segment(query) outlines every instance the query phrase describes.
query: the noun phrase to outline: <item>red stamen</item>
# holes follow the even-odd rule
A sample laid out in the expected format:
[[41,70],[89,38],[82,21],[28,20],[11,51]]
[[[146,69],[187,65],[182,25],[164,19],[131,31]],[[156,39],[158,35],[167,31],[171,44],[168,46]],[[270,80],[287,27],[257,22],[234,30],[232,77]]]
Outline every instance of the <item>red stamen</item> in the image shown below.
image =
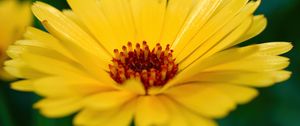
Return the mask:
[[111,76],[116,82],[121,84],[128,79],[132,79],[134,78],[142,82],[147,93],[148,89],[154,86],[163,86],[171,79],[175,76],[178,70],[178,64],[175,63],[175,60],[172,55],[173,51],[174,50],[170,50],[170,45],[166,46],[165,51],[158,42],[151,52],[149,48],[146,41],[144,41],[141,46],[138,42],[133,50],[132,46],[132,42],[128,42],[127,47],[125,46],[122,47],[122,51],[120,52],[116,49],[114,50],[115,56],[112,61],[114,63],[111,65],[109,65],[110,73]]
[[128,42],[127,46],[129,50],[129,51],[133,51],[132,47],[132,43],[130,42]]
[[118,49],[115,49],[114,51],[115,57],[116,59],[120,59],[120,57]]
[[128,54],[127,47],[125,46],[123,46],[122,49],[126,57],[128,56]]

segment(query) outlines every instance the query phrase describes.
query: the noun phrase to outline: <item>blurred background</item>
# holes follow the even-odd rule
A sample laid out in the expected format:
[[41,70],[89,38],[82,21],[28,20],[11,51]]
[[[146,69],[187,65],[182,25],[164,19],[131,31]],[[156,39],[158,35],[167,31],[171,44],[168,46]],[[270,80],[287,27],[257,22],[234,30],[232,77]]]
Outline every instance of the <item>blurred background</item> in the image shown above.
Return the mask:
[[[286,54],[287,57],[291,58],[291,64],[288,70],[292,71],[293,75],[291,79],[283,83],[275,85],[269,88],[264,88],[260,89],[260,95],[255,100],[250,103],[245,105],[241,105],[226,118],[218,120],[221,126],[300,126],[300,55],[300,0],[262,0],[262,4],[256,14],[264,14],[268,19],[268,27],[263,33],[246,43],[246,45],[256,43],[275,41],[288,41],[293,42],[294,48],[290,53]],[[9,82],[1,82],[0,87],[0,126],[71,126],[72,117],[68,117],[60,119],[49,119],[42,116],[35,110],[32,109],[32,105],[39,97],[33,94],[14,91],[9,88]],[[65,0],[39,0],[50,4],[60,9],[65,9],[69,8]],[[40,22],[34,21],[34,26],[41,28]]]

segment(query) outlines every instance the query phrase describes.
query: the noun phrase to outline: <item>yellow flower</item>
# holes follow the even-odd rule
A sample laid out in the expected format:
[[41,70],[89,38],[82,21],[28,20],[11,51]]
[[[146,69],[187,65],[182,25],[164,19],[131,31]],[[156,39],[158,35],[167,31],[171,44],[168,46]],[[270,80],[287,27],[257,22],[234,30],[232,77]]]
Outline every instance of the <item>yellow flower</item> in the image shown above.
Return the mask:
[[31,18],[32,18],[30,9],[30,5],[31,4],[27,3],[22,4],[15,0],[3,0],[5,1],[0,1],[0,68],[1,66],[0,73],[0,78],[6,80],[8,80],[13,79],[11,75],[8,74],[2,69],[4,61],[8,58],[5,52],[9,45],[18,39],[20,39],[25,29],[25,27],[31,24]]
[[253,1],[243,0],[87,0],[83,1],[77,0],[67,0],[73,10],[66,10],[62,12],[44,3],[36,2],[32,8],[34,14],[43,24],[49,33],[33,28],[28,28],[23,40],[17,41],[14,45],[9,47],[8,53],[12,60],[5,62],[5,69],[12,74],[24,80],[13,83],[12,88],[22,91],[35,92],[45,98],[34,105],[47,117],[62,117],[78,112],[74,120],[74,125],[91,126],[127,126],[133,121],[138,126],[217,126],[213,119],[224,117],[239,104],[245,104],[259,94],[254,87],[266,87],[285,80],[289,78],[291,73],[284,70],[289,64],[289,59],[278,55],[288,52],[292,47],[290,43],[282,42],[273,42],[242,47],[236,47],[236,45],[257,35],[264,29],[267,23],[263,15],[254,16],[253,14],[260,4],[260,0]]

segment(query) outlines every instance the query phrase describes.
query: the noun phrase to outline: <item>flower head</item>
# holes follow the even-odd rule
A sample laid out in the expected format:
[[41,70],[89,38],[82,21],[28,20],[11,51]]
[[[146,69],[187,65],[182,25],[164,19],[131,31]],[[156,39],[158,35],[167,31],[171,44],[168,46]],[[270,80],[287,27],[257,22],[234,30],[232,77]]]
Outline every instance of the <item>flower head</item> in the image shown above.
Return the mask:
[[8,53],[12,60],[7,61],[5,69],[12,74],[25,80],[12,83],[12,88],[17,90],[35,92],[45,98],[34,105],[47,117],[62,117],[78,112],[74,120],[74,125],[93,126],[105,125],[116,126],[127,126],[133,119],[137,126],[167,125],[194,126],[213,126],[217,125],[212,119],[224,117],[239,104],[247,103],[255,97],[258,93],[255,87],[266,87],[290,78],[290,72],[283,70],[289,63],[289,59],[278,55],[288,52],[292,47],[290,43],[282,42],[275,42],[239,47],[235,46],[257,35],[264,29],[267,23],[263,15],[253,16],[254,12],[260,4],[260,0],[253,1],[245,0],[95,0],[81,1],[77,0],[67,0],[73,10],[66,10],[62,12],[44,3],[36,2],[32,8],[34,14],[43,24],[49,33],[33,28],[28,28],[23,40],[18,41],[8,49]]
[[6,0],[4,1],[0,1],[0,52],[0,67],[1,65],[0,74],[0,78],[5,80],[9,80],[12,79],[12,76],[8,74],[2,69],[4,61],[8,58],[5,52],[9,45],[18,39],[20,39],[25,29],[25,27],[30,25],[31,23],[31,17],[32,19],[30,8],[30,4],[26,3],[22,3],[22,4],[15,0]]

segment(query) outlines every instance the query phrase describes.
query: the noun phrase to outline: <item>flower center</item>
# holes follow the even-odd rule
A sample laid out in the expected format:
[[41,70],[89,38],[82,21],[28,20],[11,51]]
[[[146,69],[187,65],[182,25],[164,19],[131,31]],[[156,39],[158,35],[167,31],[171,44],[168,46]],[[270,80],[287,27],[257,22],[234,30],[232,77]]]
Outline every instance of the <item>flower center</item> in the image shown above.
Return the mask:
[[127,46],[123,46],[121,52],[117,49],[114,50],[115,57],[112,60],[113,63],[109,65],[110,73],[111,76],[116,82],[121,84],[128,79],[136,79],[140,80],[143,84],[146,90],[152,87],[163,86],[171,79],[175,76],[178,70],[178,64],[175,63],[175,60],[172,55],[173,50],[171,50],[169,45],[163,50],[162,46],[158,43],[151,51],[145,40],[142,45],[137,43],[134,49],[131,42],[128,42]]

